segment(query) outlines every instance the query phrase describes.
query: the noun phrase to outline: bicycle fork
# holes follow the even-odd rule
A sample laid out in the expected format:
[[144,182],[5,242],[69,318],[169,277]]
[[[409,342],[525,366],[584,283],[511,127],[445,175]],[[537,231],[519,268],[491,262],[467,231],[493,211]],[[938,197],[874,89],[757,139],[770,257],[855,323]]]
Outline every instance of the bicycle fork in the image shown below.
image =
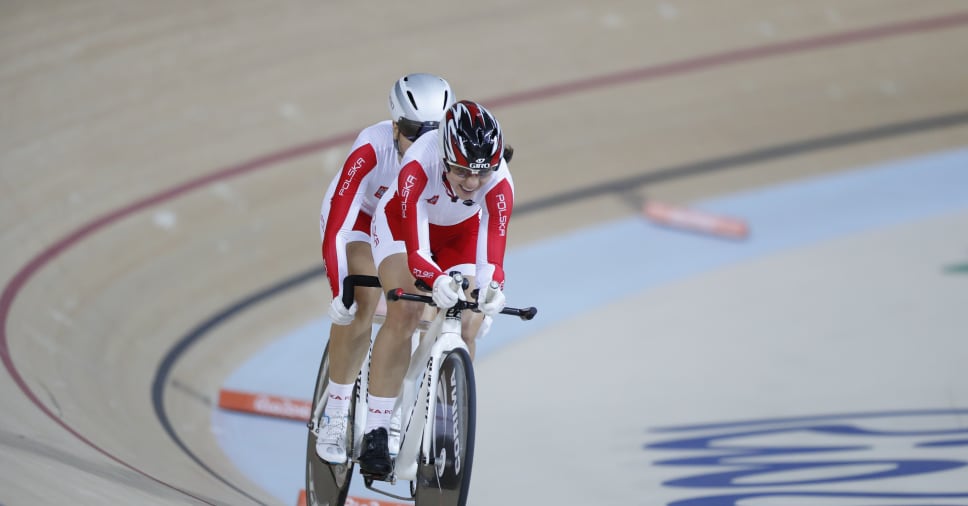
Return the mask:
[[[447,311],[445,315],[439,316],[427,331],[426,336],[434,336],[439,329],[439,336],[435,339],[423,339],[411,359],[405,382],[408,387],[401,393],[400,406],[413,406],[409,413],[404,412],[402,422],[403,435],[394,468],[394,474],[397,479],[416,480],[419,464],[427,465],[435,463],[432,447],[436,405],[436,387],[439,381],[440,367],[444,354],[454,349],[467,347],[461,336],[461,319],[459,311]],[[415,419],[424,422],[415,424]]]

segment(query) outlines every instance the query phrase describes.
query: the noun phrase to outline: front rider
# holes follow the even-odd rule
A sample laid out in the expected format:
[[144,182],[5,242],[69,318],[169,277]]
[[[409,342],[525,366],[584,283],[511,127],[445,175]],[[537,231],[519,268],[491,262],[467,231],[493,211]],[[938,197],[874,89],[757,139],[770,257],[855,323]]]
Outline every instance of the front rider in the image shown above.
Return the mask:
[[[372,223],[373,253],[382,286],[387,289],[413,287],[416,279],[432,288],[433,301],[440,308],[452,308],[458,300],[458,284],[447,272],[458,270],[471,281],[468,292],[478,286],[480,290],[478,300],[482,314],[466,311],[462,316],[462,335],[473,357],[474,342],[485,316],[490,320],[505,306],[503,266],[509,223],[513,207],[513,183],[504,155],[504,138],[497,120],[486,108],[472,101],[459,101],[447,109],[436,135],[425,135],[416,140],[405,155],[399,175],[378,204]],[[385,321],[378,332],[372,350],[369,378],[368,412],[362,451],[359,461],[361,473],[386,477],[393,469],[388,447],[388,431],[396,399],[409,364],[412,334],[419,324],[424,307],[423,303],[408,301],[388,302]]]

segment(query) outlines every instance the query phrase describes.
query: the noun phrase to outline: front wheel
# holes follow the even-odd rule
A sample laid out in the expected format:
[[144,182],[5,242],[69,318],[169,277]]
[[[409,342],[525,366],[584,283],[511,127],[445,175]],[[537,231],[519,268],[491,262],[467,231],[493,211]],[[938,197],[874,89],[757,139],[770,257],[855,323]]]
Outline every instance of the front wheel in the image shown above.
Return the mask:
[[[309,431],[306,458],[306,505],[311,506],[344,506],[349,491],[353,467],[353,459],[348,459],[346,463],[341,465],[332,465],[320,459],[315,451],[316,437],[315,431]],[[312,405],[312,413],[316,413],[318,403],[324,402],[329,380],[329,358],[328,342],[321,361],[316,383]],[[360,385],[357,381],[350,404],[350,412],[348,417],[347,436],[347,448],[349,452],[352,447],[350,442],[352,438],[356,404]],[[318,427],[319,421],[315,420],[314,426]]]
[[419,466],[416,483],[415,494],[416,506],[462,506],[466,504],[470,484],[476,423],[476,388],[472,364],[468,352],[463,349],[454,349],[443,358],[435,394],[436,402],[432,434],[432,463]]

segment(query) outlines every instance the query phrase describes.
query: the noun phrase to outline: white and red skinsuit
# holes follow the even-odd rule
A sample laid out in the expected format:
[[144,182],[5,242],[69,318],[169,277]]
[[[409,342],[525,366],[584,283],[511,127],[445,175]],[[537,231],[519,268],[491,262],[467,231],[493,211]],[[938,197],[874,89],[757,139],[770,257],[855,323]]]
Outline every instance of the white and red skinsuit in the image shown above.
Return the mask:
[[338,176],[333,179],[324,197],[320,214],[320,230],[322,241],[322,253],[327,275],[334,299],[340,296],[342,281],[349,273],[346,255],[346,244],[356,241],[370,242],[370,223],[380,197],[395,180],[401,165],[393,139],[393,123],[387,119],[368,127],[360,132]]
[[371,234],[376,265],[393,253],[407,253],[410,271],[414,277],[431,287],[437,277],[445,274],[444,270],[456,270],[475,277],[477,287],[486,286],[492,279],[503,287],[505,281],[504,264],[508,227],[513,208],[514,194],[513,182],[506,162],[502,159],[498,170],[485,180],[469,202],[459,199],[444,176],[445,169],[438,134],[435,130],[422,136],[405,153],[399,174],[378,203],[373,217]]

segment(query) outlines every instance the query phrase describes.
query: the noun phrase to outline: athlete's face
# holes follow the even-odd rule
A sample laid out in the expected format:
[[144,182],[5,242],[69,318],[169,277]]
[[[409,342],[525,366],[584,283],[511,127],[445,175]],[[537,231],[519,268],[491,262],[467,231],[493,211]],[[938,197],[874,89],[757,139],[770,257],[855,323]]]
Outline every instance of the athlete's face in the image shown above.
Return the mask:
[[448,168],[445,175],[450,185],[460,199],[471,199],[477,190],[492,177],[495,171],[489,170],[476,171],[458,165],[450,164],[445,162]]
[[398,157],[402,159],[403,154],[407,151],[406,150],[414,143],[401,133],[398,127],[397,123],[393,122],[393,137],[397,144],[398,152]]

